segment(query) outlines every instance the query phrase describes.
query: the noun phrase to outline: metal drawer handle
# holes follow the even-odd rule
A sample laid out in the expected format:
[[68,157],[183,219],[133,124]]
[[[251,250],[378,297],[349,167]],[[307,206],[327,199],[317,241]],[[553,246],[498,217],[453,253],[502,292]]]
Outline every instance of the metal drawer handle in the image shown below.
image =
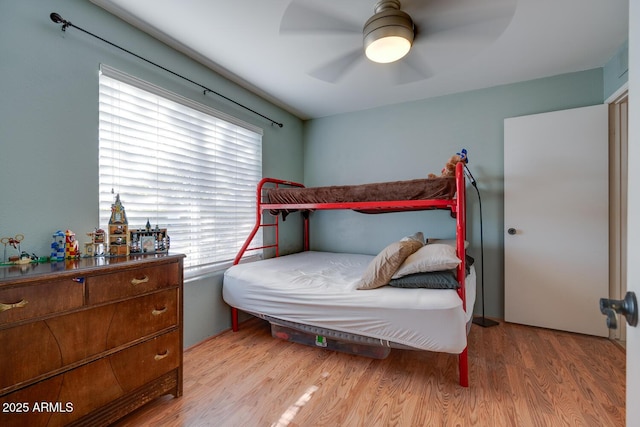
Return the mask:
[[137,278],[131,279],[130,283],[133,285],[136,285],[148,282],[149,281],[149,277],[146,275],[142,277],[144,278],[138,279]]
[[164,351],[165,352],[161,354],[157,354],[154,356],[154,360],[158,361],[163,359],[167,357],[169,355],[169,351],[168,349]]
[[0,312],[3,312],[12,309],[17,308],[21,308],[25,307],[28,303],[29,302],[23,299],[17,303],[9,304],[0,303]]
[[167,311],[167,307],[166,306],[160,309],[155,309],[152,311],[152,315],[157,316],[162,314],[166,312]]

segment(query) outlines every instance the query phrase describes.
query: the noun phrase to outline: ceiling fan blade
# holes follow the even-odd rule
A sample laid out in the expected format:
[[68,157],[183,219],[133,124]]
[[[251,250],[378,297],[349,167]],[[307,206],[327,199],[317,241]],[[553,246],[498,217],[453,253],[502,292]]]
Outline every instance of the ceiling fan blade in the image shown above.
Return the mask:
[[504,32],[509,22],[502,18],[489,19],[482,22],[464,24],[447,28],[438,29],[433,32],[429,31],[426,37],[432,42],[437,43],[443,42],[464,43],[472,42],[481,43],[495,40]]
[[364,56],[362,48],[358,48],[347,53],[309,72],[309,75],[323,81],[331,83],[335,83],[341,78],[361,60],[365,57]]
[[433,76],[434,74],[433,70],[429,67],[420,53],[414,50],[403,59],[394,63],[388,64],[393,75],[396,84],[401,85],[423,80],[427,79]]
[[416,23],[416,39],[427,39],[431,41],[438,42],[442,40],[466,42],[481,39],[495,40],[508,26],[515,12],[515,2],[511,0],[494,0],[476,4],[468,3],[472,0],[460,1],[453,3],[448,3],[441,0],[433,2],[429,8],[424,8],[417,12],[418,17],[414,19]]
[[313,33],[362,33],[362,23],[358,23],[348,20],[336,13],[332,13],[325,7],[319,7],[316,2],[297,0],[293,0],[286,9],[283,15],[280,26],[280,34],[289,33],[298,33],[302,32]]

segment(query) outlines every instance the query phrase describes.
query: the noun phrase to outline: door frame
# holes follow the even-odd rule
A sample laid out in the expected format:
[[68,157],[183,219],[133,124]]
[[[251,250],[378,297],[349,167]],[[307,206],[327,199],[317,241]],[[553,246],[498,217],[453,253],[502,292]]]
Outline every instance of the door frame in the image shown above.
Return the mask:
[[[624,298],[627,288],[627,204],[628,156],[628,84],[626,83],[604,102],[609,105],[609,195],[610,199],[609,244],[610,250],[609,267],[609,298],[620,300]],[[620,314],[618,320],[619,329],[609,329],[609,338],[624,346],[626,341],[626,321]]]

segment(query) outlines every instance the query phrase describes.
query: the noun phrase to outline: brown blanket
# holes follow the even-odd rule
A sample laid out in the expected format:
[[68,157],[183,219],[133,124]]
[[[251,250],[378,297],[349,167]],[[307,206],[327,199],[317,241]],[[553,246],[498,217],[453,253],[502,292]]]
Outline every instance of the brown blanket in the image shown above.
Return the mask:
[[[267,189],[267,203],[280,204],[332,203],[359,202],[367,202],[401,200],[451,199],[455,196],[456,186],[455,178],[449,177],[438,177],[438,178],[376,183],[358,185],[303,188],[287,188]],[[295,209],[285,211],[292,213]]]

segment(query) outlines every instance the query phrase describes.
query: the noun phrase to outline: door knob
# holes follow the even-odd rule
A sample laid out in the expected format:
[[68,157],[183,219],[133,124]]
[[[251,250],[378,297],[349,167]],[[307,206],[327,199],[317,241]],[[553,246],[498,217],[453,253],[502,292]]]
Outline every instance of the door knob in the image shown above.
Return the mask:
[[638,322],[638,303],[634,292],[627,292],[623,300],[619,300],[600,298],[600,309],[601,313],[607,316],[607,327],[611,329],[617,329],[617,318],[616,313],[624,315],[628,324],[633,327],[637,326]]
[[515,235],[517,231],[516,230],[515,228],[508,228],[507,233],[510,235]]

